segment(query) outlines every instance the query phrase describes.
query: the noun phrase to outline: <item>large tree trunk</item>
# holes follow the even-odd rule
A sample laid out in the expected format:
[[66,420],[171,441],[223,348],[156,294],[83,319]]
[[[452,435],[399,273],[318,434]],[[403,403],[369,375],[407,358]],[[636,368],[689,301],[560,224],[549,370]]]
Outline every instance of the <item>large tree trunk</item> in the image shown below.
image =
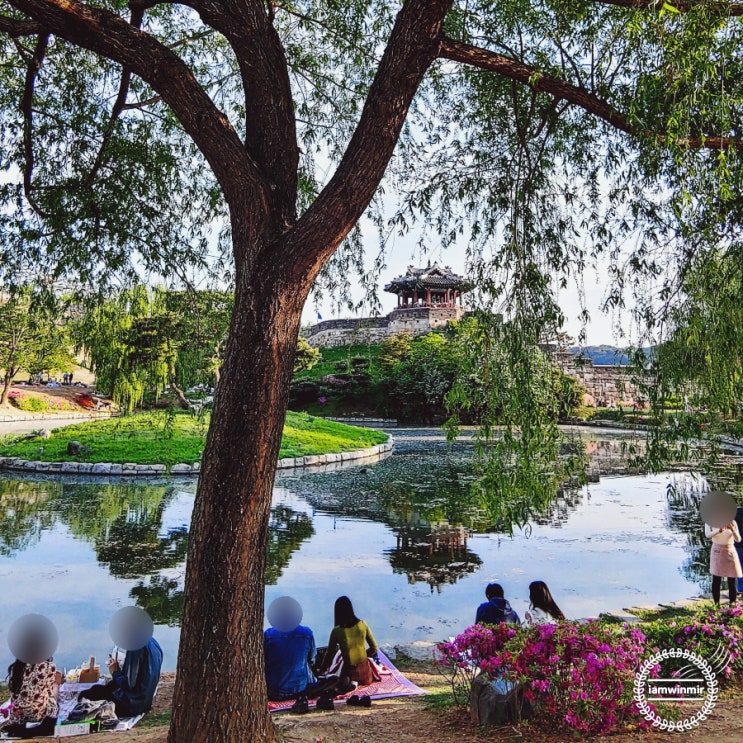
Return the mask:
[[290,287],[294,297],[286,296],[285,282],[274,274],[277,264],[265,260],[262,269],[253,269],[251,277],[238,278],[233,319],[207,441],[191,525],[182,636],[189,640],[180,644],[170,743],[243,743],[249,730],[250,741],[278,741],[267,707],[262,642],[265,549],[272,492],[304,295],[302,288]]

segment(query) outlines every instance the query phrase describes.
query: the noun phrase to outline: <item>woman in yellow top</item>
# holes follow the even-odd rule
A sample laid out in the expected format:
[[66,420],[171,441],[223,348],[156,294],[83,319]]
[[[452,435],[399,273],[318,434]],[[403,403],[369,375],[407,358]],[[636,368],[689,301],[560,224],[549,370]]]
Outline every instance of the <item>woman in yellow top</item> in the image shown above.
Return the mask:
[[347,596],[341,596],[336,600],[334,608],[334,620],[335,624],[330,635],[325,661],[331,661],[337,647],[341,651],[343,662],[341,677],[349,678],[362,686],[370,684],[375,680],[374,670],[368,658],[374,656],[378,650],[378,646],[370,629],[366,623],[355,615],[351,601]]

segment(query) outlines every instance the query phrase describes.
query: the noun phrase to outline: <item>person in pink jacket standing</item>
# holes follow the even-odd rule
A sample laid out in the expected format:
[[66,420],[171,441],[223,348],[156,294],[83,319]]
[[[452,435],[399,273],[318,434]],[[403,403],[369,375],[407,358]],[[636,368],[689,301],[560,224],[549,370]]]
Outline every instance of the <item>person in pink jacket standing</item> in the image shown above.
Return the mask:
[[737,596],[736,579],[743,577],[743,573],[740,562],[733,544],[742,540],[735,520],[723,526],[718,528],[705,523],[705,536],[712,540],[712,544],[710,560],[710,571],[712,575],[712,593],[714,602],[719,605],[722,578],[727,578],[730,604],[734,604]]

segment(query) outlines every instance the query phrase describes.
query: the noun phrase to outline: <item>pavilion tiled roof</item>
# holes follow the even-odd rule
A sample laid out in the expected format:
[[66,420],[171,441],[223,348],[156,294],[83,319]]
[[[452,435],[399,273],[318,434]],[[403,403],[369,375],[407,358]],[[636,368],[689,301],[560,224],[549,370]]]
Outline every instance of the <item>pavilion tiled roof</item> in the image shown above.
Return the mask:
[[424,268],[408,267],[405,275],[395,278],[384,287],[385,291],[397,294],[404,292],[410,292],[414,290],[439,289],[453,289],[461,291],[467,291],[471,289],[471,285],[465,278],[454,273],[448,266],[442,268],[435,263]]

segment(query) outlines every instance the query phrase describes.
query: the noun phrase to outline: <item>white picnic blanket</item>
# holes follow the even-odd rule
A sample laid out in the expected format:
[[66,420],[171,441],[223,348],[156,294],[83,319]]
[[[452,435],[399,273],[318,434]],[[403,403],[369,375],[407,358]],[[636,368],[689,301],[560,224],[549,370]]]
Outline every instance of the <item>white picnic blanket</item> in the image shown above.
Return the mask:
[[[88,683],[74,683],[66,682],[59,687],[59,711],[57,724],[63,724],[76,704],[78,695],[82,691],[90,688],[96,684]],[[143,718],[144,714],[141,714],[134,717],[128,718],[120,718],[118,725],[109,732],[126,731],[131,729]],[[97,683],[104,684],[103,679]]]
[[[76,704],[78,695],[83,690],[88,689],[95,685],[90,683],[74,683],[66,682],[59,687],[59,711],[57,719],[57,725],[63,724]],[[117,726],[108,732],[126,731],[131,729],[144,717],[144,713],[137,716],[129,718],[120,718]],[[0,705],[0,709],[7,709],[10,705],[9,699]],[[32,726],[32,724],[27,724],[27,727]],[[101,681],[97,683],[105,683]]]

